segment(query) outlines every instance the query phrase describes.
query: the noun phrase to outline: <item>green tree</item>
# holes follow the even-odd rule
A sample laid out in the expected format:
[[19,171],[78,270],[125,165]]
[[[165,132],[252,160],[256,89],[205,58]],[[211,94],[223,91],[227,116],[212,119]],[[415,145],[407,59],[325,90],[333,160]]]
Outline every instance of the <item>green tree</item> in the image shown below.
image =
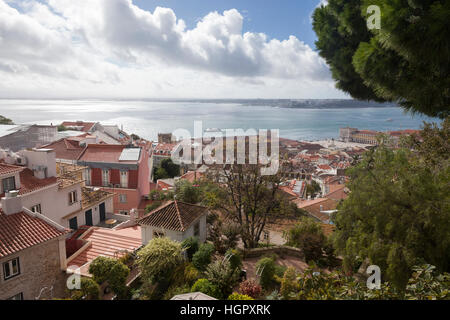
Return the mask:
[[173,163],[172,159],[168,158],[170,159],[163,159],[161,162],[161,168],[163,168],[167,173],[169,178],[173,178],[179,176],[180,174],[180,166],[174,163]]
[[313,261],[318,262],[323,257],[325,248],[327,243],[327,240],[319,223],[308,217],[301,217],[300,222],[283,234],[287,241],[287,245],[299,248],[302,250],[306,261]]
[[72,290],[71,295],[71,299],[78,300],[99,300],[100,288],[99,286],[93,279],[82,277],[80,282],[80,290]]
[[260,278],[260,283],[263,289],[267,289],[271,287],[273,285],[274,281],[276,266],[274,259],[268,257],[264,257],[258,261],[256,265],[256,269]]
[[201,190],[199,186],[194,186],[193,184],[186,180],[180,180],[176,182],[175,186],[176,192],[175,191],[176,198],[177,200],[188,203],[195,204],[199,203],[201,200]]
[[336,249],[344,256],[344,266],[349,272],[355,262],[361,259],[369,258],[370,262],[381,267],[383,278],[403,291],[412,273],[412,266],[426,263],[435,265],[439,272],[450,270],[450,196],[448,189],[450,178],[449,155],[450,151],[448,142],[443,145],[447,150],[431,147],[443,137],[448,137],[448,122],[444,122],[442,128],[429,128],[422,138],[423,142],[415,144],[415,150],[408,148],[393,150],[383,144],[374,150],[367,152],[362,161],[348,171],[351,180],[348,186],[351,191],[349,196],[338,209],[333,218],[337,228],[333,236]]
[[238,268],[233,268],[230,262],[226,260],[217,260],[208,265],[205,274],[209,281],[218,288],[221,293],[221,298],[226,298],[231,294],[234,287],[238,282],[240,273]]
[[222,296],[220,291],[219,288],[212,283],[207,279],[198,279],[191,289],[191,292],[201,292],[212,297],[219,299],[221,299]]
[[203,271],[205,270],[207,266],[211,263],[211,258],[215,250],[214,246],[209,243],[205,243],[200,245],[199,250],[193,255],[192,262],[193,264],[198,270]]
[[0,124],[5,125],[12,125],[15,123],[10,119],[0,115]]
[[[444,118],[449,115],[450,95],[450,41],[447,33],[450,27],[450,5],[449,1],[433,0],[411,0],[407,1],[375,0],[329,0],[327,5],[316,9],[313,16],[313,26],[318,38],[316,44],[320,54],[330,66],[333,77],[337,82],[337,87],[351,94],[356,99],[397,102],[405,109],[414,112],[419,112],[430,116]],[[367,26],[367,19],[374,13],[367,10],[370,5],[378,5],[381,13],[381,28],[369,30]]]
[[123,299],[127,297],[127,293],[126,280],[130,272],[129,268],[121,262],[119,260],[107,257],[100,256],[95,259],[89,266],[89,271],[93,276],[93,280],[100,284],[104,283],[106,281],[111,289],[117,296],[119,299]]
[[169,177],[169,175],[165,169],[161,167],[157,168],[154,168],[154,180],[156,181],[162,179],[168,179]]
[[192,261],[193,255],[198,251],[199,247],[199,243],[197,238],[195,237],[191,237],[186,239],[182,242],[182,248],[185,250],[189,260]]

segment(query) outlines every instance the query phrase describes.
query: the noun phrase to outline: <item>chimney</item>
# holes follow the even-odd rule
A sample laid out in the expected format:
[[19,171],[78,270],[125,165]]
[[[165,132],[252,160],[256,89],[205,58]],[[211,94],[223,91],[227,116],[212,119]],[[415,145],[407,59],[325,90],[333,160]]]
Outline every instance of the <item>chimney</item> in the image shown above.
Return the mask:
[[18,195],[18,191],[10,191],[5,194],[5,197],[1,198],[1,205],[3,213],[7,215],[10,215],[24,211],[23,210],[22,202],[22,198]]
[[34,148],[31,150],[25,150],[20,152],[27,160],[27,167],[33,171],[36,178],[41,179],[52,177],[56,177],[56,155],[53,149],[40,149]]
[[132,221],[136,221],[139,217],[138,218],[138,213],[136,209],[131,209],[130,212],[130,220]]

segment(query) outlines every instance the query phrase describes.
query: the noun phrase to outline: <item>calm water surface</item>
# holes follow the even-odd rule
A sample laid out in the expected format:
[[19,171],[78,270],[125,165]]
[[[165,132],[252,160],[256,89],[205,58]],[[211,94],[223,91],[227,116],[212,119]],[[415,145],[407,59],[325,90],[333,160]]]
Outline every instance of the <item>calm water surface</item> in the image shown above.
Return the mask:
[[10,118],[16,123],[58,124],[65,120],[99,121],[106,124],[116,124],[123,127],[125,131],[137,134],[148,139],[155,139],[158,132],[172,132],[179,128],[187,129],[193,134],[194,121],[203,121],[203,129],[211,128],[234,129],[280,129],[281,136],[294,139],[315,140],[337,137],[339,128],[345,126],[382,131],[404,129],[419,129],[424,121],[438,121],[435,119],[405,114],[401,108],[360,108],[338,109],[290,109],[262,106],[244,106],[237,104],[194,103],[182,102],[115,101],[82,100],[0,100],[0,115]]

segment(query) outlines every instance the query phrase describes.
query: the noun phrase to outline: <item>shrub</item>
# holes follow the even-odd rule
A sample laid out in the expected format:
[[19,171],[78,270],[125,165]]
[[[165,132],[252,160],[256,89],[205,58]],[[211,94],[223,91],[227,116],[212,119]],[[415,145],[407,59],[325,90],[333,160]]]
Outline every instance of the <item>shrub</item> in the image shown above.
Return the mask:
[[270,288],[272,286],[275,274],[275,263],[273,259],[271,258],[266,257],[259,260],[256,265],[256,269],[258,272],[259,277],[260,275],[260,283],[263,288],[266,289]]
[[182,251],[181,244],[166,238],[154,238],[147,245],[138,252],[137,257],[137,264],[139,265],[141,272],[141,277],[144,281],[148,281],[155,283],[170,278],[174,269],[183,262],[181,253]]
[[198,251],[199,247],[198,239],[195,237],[191,237],[186,239],[182,242],[182,248],[186,250],[186,253],[188,257],[189,261],[192,261],[193,255]]
[[298,287],[296,271],[294,268],[290,267],[285,272],[281,281],[281,286],[280,293],[283,299],[287,300],[293,297],[291,296],[296,293],[298,291]]
[[205,273],[208,280],[218,288],[222,294],[222,297],[226,297],[231,294],[234,287],[238,281],[240,272],[236,269],[232,269],[229,261],[225,261],[217,260],[209,265]]
[[200,279],[195,282],[191,289],[191,292],[201,292],[212,297],[214,297],[218,299],[222,299],[221,294],[219,289],[207,279]]
[[198,270],[202,271],[206,270],[206,268],[211,262],[211,257],[214,252],[214,248],[213,244],[205,243],[200,246],[200,247],[198,251],[193,255],[192,263]]
[[228,249],[225,255],[230,257],[229,259],[230,265],[233,270],[236,269],[241,269],[242,265],[242,259],[241,255],[239,251],[235,249]]
[[247,295],[236,293],[231,294],[228,298],[228,300],[254,300],[253,298]]
[[82,277],[81,280],[80,286],[80,290],[72,290],[71,295],[71,299],[78,300],[84,299],[87,300],[97,300],[99,299],[100,289],[98,284],[93,280],[89,278]]
[[249,296],[255,299],[257,299],[261,294],[262,290],[261,286],[252,280],[245,280],[240,284],[239,289],[239,290],[241,294]]
[[129,268],[121,262],[117,260],[112,258],[104,257],[100,256],[91,263],[89,267],[89,271],[93,276],[93,280],[100,284],[107,281],[112,291],[116,294],[119,299],[126,297],[127,293],[126,280],[130,272]]
[[184,270],[184,280],[187,284],[191,285],[196,281],[199,279],[199,271],[190,263],[188,264],[187,264]]

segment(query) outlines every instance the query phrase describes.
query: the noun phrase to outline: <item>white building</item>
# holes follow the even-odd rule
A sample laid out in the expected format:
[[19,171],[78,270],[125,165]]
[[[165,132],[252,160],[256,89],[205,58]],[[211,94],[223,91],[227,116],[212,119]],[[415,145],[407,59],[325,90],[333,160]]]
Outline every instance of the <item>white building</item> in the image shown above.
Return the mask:
[[0,194],[2,205],[6,205],[4,199],[14,197],[21,207],[40,214],[64,227],[76,229],[81,225],[95,225],[106,219],[106,214],[113,211],[112,194],[101,190],[91,190],[85,187],[82,175],[82,170],[77,172],[67,172],[57,175],[55,152],[49,149],[34,149],[21,151],[15,154],[3,152],[3,163],[0,163]]
[[208,213],[208,209],[206,207],[185,203],[178,201],[171,201],[161,207],[151,212],[137,221],[141,228],[143,245],[145,245],[154,238],[161,237],[167,237],[175,241],[181,242],[190,237],[195,237],[202,243],[206,241],[206,217]]

